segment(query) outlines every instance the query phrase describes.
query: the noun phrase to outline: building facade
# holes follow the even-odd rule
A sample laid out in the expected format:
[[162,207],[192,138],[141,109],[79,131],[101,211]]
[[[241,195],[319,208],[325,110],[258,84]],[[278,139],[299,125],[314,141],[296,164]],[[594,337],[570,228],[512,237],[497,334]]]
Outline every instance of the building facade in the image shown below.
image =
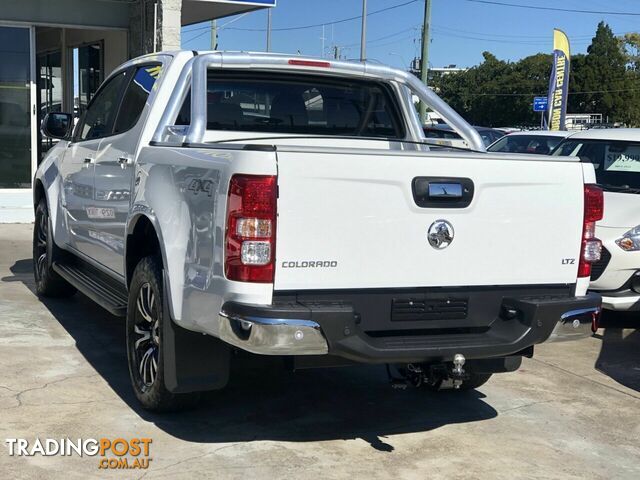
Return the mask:
[[102,82],[113,69],[130,58],[155,51],[181,49],[180,31],[183,26],[275,6],[276,0],[3,0],[0,12],[0,223],[33,221],[31,182],[37,166],[45,153],[52,145],[52,140],[42,137],[39,126],[44,114],[54,111],[73,112],[76,117],[80,116]]

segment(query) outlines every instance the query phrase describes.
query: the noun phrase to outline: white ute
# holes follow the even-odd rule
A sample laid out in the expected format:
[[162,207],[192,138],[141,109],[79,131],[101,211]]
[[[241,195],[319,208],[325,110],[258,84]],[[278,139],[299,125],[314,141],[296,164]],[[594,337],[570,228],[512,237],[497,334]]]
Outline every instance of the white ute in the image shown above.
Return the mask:
[[[486,382],[492,373],[517,370],[523,356],[532,356],[534,345],[553,338],[574,338],[587,335],[601,305],[598,294],[587,294],[591,262],[599,260],[600,242],[593,235],[593,225],[602,215],[602,191],[596,187],[593,166],[575,158],[487,154],[479,134],[413,75],[383,66],[267,54],[212,52],[167,52],[134,59],[115,70],[101,87],[72,133],[70,115],[53,112],[42,123],[47,135],[62,139],[39,167],[34,184],[34,261],[37,292],[44,296],[66,296],[79,290],[116,315],[127,316],[127,350],[132,385],[143,407],[154,410],[172,410],[192,401],[196,391],[221,389],[227,382],[232,352],[288,357],[295,368],[365,363],[392,364],[404,382],[472,389]],[[411,100],[413,93],[443,117],[475,151],[430,151]]]
[[594,164],[597,183],[603,189],[606,206],[604,218],[596,224],[596,236],[602,240],[603,246],[601,259],[593,265],[590,288],[602,295],[604,309],[623,311],[640,311],[640,129],[594,129],[575,134],[561,143],[554,155],[568,155],[579,158],[584,162]]

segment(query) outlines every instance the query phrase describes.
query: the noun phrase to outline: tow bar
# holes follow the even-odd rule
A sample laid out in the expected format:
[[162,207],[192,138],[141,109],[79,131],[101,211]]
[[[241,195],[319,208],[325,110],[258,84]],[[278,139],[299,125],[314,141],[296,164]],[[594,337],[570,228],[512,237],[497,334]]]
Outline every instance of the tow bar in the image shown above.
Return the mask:
[[453,362],[449,363],[431,364],[409,364],[399,367],[394,367],[400,376],[393,376],[389,363],[386,366],[388,377],[392,388],[405,390],[408,386],[417,388],[422,386],[426,386],[436,390],[441,388],[443,384],[448,383],[448,387],[459,389],[468,376],[464,368],[466,360],[463,354],[455,354]]

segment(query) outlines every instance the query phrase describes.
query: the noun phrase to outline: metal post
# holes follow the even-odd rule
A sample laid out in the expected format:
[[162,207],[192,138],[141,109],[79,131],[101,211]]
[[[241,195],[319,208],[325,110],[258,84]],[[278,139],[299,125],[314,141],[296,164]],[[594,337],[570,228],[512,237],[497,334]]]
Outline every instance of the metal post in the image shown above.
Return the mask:
[[367,11],[367,0],[363,0],[362,17],[361,40],[361,44],[360,61],[363,62],[366,60],[366,33]]
[[267,29],[267,43],[266,50],[267,52],[271,52],[271,43],[272,21],[272,12],[271,8],[268,8]]
[[218,45],[217,36],[217,21],[212,19],[211,24],[211,35],[210,44],[211,50],[217,50]]
[[154,2],[154,7],[153,28],[153,51],[154,53],[158,51],[157,46],[157,40],[158,36],[157,32],[158,22],[158,1]]
[[[422,36],[422,47],[421,70],[421,80],[426,86],[428,83],[428,64],[429,52],[430,30],[431,8],[431,0],[425,0],[424,21]],[[420,120],[424,123],[426,122],[426,105],[424,102],[420,102],[419,112],[420,116]]]

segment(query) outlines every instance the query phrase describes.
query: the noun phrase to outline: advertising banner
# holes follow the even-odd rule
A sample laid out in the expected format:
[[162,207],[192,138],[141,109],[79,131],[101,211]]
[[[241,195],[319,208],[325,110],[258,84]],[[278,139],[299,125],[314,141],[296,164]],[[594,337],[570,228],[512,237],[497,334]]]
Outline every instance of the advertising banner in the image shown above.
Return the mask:
[[549,130],[566,130],[566,118],[568,95],[568,88],[570,69],[570,46],[569,41],[565,33],[558,29],[554,29],[554,49],[553,68],[550,80],[548,97],[549,101],[548,110],[548,124]]

